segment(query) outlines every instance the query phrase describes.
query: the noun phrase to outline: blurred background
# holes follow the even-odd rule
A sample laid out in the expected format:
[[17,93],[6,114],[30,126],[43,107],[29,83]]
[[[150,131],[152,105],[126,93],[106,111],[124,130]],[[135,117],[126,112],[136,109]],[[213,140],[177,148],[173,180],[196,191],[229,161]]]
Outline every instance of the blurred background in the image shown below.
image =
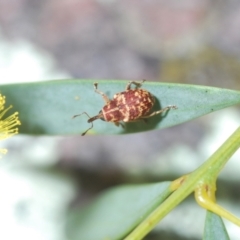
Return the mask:
[[[235,0],[222,1],[212,0],[149,0],[61,0],[0,0],[0,84],[74,78],[140,80],[145,79],[153,81],[170,82],[206,85],[240,90],[240,2]],[[168,129],[121,136],[61,136],[57,137],[25,136],[20,135],[0,143],[2,147],[7,147],[9,152],[0,162],[0,239],[9,240],[19,238],[27,240],[67,240],[64,233],[64,225],[66,213],[75,207],[84,206],[92,201],[102,191],[110,187],[122,184],[154,182],[172,180],[195,169],[210,156],[239,125],[239,109],[232,107]],[[195,240],[202,239],[205,211],[198,206],[191,196],[170,214],[161,223],[146,239],[188,239]],[[239,201],[240,197],[239,159],[240,154],[236,152],[219,177],[217,196],[219,204],[240,217]],[[240,231],[238,227],[229,222],[225,221],[231,239],[239,239]]]

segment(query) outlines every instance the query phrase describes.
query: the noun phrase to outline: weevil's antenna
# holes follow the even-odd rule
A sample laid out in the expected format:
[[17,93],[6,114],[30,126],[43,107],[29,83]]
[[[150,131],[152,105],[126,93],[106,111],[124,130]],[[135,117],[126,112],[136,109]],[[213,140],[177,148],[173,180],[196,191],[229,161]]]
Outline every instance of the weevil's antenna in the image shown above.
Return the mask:
[[[88,121],[90,124],[91,122],[91,127],[86,130],[86,131],[81,134],[81,136],[84,136],[89,130],[93,128],[93,122],[92,121]],[[92,118],[85,112],[83,112],[83,113],[75,115],[71,118],[74,118],[80,116],[83,114],[87,115],[90,120]]]

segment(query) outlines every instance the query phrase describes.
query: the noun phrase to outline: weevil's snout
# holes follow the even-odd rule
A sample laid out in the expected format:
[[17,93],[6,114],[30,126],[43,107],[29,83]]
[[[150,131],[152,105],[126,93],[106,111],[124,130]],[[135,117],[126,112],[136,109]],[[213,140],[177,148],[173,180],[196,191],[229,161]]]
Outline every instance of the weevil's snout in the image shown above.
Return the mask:
[[98,115],[95,116],[88,119],[88,123],[92,123],[94,121],[98,119],[104,120],[102,111],[100,111]]
[[83,136],[91,129],[93,128],[93,124],[92,122],[95,120],[100,119],[104,120],[103,117],[102,111],[100,111],[99,114],[93,117],[90,117],[86,112],[80,113],[82,114],[75,115],[71,118],[74,118],[80,116],[83,114],[87,115],[89,119],[88,120],[87,122],[92,124],[91,125],[91,127],[86,130],[86,131],[81,134]]

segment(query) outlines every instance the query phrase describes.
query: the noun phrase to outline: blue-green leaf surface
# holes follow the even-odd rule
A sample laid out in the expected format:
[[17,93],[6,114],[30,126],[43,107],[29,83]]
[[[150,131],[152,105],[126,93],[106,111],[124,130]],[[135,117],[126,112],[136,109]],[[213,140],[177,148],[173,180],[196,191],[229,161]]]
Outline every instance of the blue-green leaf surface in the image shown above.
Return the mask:
[[139,185],[131,185],[118,187],[104,193],[90,205],[84,209],[74,209],[68,220],[66,229],[67,231],[68,239],[74,240],[78,240],[82,239],[87,240],[113,240],[122,239],[131,231],[150,213],[159,205],[164,201],[171,192],[169,186],[171,182],[164,182],[160,183]]
[[224,224],[220,216],[217,215],[209,211],[207,211],[206,219],[205,222],[204,235],[203,239],[206,240],[230,240]]
[[[88,119],[86,114],[72,120],[72,116],[79,113],[86,112],[91,116],[97,115],[104,105],[104,101],[100,95],[94,92],[93,84],[96,80],[61,80],[57,81],[51,81],[20,84],[0,85],[0,93],[6,95],[7,99],[7,104],[14,106],[14,110],[19,111],[21,123],[20,132],[26,134],[43,134],[54,135],[77,134],[84,132],[90,125],[87,121]],[[94,121],[94,127],[91,132],[98,134],[115,134],[130,133],[164,128],[182,123],[214,111],[228,107],[240,103],[240,92],[224,89],[192,85],[174,84],[151,82],[146,81],[143,85],[143,88],[151,92],[156,98],[156,103],[153,110],[158,110],[169,105],[177,105],[178,110],[171,110],[166,113],[152,117],[145,124],[143,121],[125,124],[125,128],[117,127],[111,123],[98,120]],[[106,93],[109,98],[112,98],[115,93],[124,91],[127,81],[111,80],[98,81],[100,90]]]

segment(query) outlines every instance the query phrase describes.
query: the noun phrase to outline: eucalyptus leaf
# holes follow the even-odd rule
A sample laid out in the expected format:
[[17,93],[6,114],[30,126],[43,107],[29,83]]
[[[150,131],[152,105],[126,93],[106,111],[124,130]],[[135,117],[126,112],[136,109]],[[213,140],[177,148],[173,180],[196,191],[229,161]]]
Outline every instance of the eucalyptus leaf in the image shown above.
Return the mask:
[[109,239],[113,240],[122,239],[131,231],[149,214],[168,197],[171,192],[169,186],[171,182],[164,182],[160,183],[139,185],[128,185],[115,188],[104,193],[85,209],[73,209],[71,214],[67,220],[66,230],[67,230],[68,239],[75,240],[83,239],[86,240],[104,240]]
[[207,211],[206,219],[205,222],[204,235],[203,239],[206,240],[230,240],[226,229],[221,217],[209,211]]
[[[104,101],[100,95],[94,92],[93,83],[97,80],[57,80],[53,81],[0,85],[0,93],[6,96],[8,105],[13,105],[15,111],[18,111],[21,122],[20,133],[27,134],[68,135],[66,134],[80,134],[91,126],[87,121],[88,119],[86,115],[81,115],[80,117],[72,119],[72,116],[86,111],[91,116],[97,115],[104,105]],[[124,134],[164,128],[176,125],[204,115],[208,113],[240,103],[240,92],[231,90],[209,87],[193,85],[175,84],[152,82],[146,81],[142,87],[152,93],[156,97],[156,102],[153,111],[163,108],[169,105],[176,105],[178,109],[172,109],[162,114],[148,119],[147,124],[142,121],[125,124],[125,128],[117,127],[111,123],[98,120],[94,121],[94,126],[91,132],[98,134]],[[113,80],[100,80],[98,88],[103,92],[111,99],[115,93],[124,91],[127,81]]]

